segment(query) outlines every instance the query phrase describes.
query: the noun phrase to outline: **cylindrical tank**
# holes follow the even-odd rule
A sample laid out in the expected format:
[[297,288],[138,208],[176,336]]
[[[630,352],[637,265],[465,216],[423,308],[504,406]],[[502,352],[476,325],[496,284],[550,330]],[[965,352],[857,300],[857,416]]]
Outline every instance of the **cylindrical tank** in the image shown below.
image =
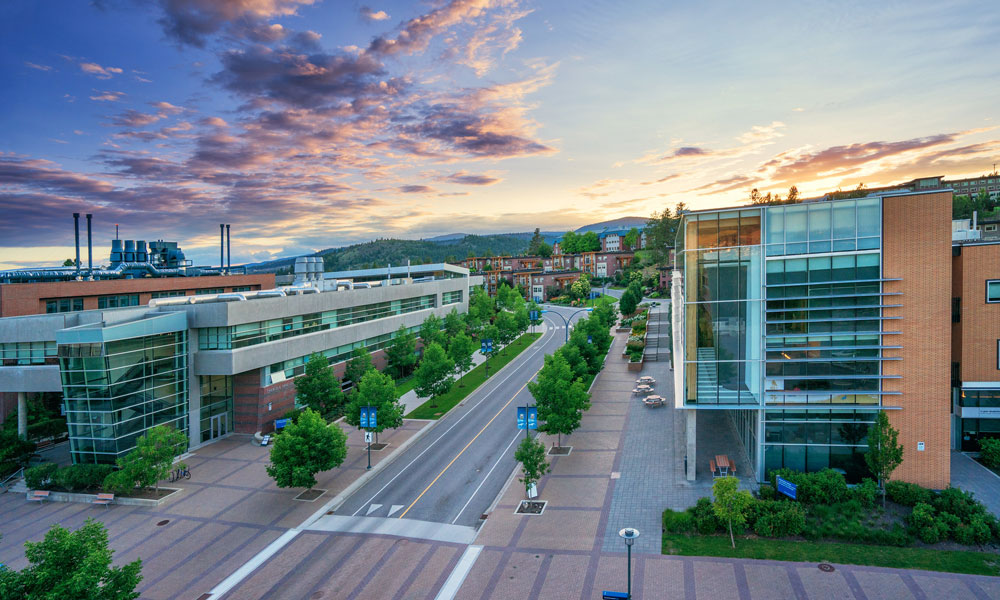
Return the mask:
[[136,262],[147,262],[147,251],[146,242],[143,240],[136,240],[135,244],[136,246]]
[[311,257],[311,269],[310,267],[312,281],[319,281],[321,277],[322,267],[322,259],[318,257]]
[[135,262],[135,244],[134,240],[125,240],[124,245],[124,255],[123,262]]
[[113,239],[111,249],[110,261],[113,265],[119,263],[123,261],[123,251],[122,240],[118,239]]

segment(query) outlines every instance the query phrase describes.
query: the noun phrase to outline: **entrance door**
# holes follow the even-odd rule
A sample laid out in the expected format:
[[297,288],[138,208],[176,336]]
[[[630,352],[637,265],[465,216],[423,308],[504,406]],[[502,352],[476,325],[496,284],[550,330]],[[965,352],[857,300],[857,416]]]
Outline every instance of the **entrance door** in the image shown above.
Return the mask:
[[228,429],[227,414],[224,413],[210,417],[210,439],[216,439],[228,433]]

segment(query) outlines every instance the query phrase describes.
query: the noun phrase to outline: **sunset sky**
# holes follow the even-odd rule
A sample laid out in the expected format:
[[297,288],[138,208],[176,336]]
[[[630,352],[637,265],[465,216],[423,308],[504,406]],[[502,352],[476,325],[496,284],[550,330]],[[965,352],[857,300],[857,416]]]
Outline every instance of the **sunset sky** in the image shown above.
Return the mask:
[[362,3],[345,0],[4,0],[0,13],[0,268],[56,264],[73,254],[72,212],[94,213],[96,261],[105,262],[116,222],[123,238],[178,240],[198,265],[217,262],[218,223],[233,223],[233,262],[259,261],[382,237],[418,238],[456,232],[479,233],[563,229],[620,216],[644,216],[683,201],[693,209],[741,203],[752,187],[784,194],[793,183],[806,196],[836,189],[901,182],[920,175],[972,176],[990,172],[1000,156],[1000,11],[992,1],[691,2],[584,0],[470,0]]

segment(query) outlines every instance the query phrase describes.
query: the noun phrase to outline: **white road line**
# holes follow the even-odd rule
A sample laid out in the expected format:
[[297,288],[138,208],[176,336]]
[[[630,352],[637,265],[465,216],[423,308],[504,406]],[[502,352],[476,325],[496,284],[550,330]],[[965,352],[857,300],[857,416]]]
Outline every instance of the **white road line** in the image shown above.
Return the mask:
[[390,517],[401,509],[406,505],[392,505],[389,511],[388,516],[391,516]]
[[298,529],[293,529],[287,531],[262,550],[209,592],[212,598],[217,598],[225,594],[237,585],[252,572],[296,537],[302,531]]
[[371,504],[367,511],[366,516],[377,510],[383,506],[382,504]]
[[473,545],[469,545],[465,551],[443,586],[435,598],[435,600],[453,600],[458,592],[461,586],[477,559],[484,546]]
[[455,524],[461,515],[488,479],[499,463],[504,457],[510,448],[522,435],[518,432],[501,454],[478,486],[452,522],[452,524]]
[[[486,393],[482,399],[474,405],[463,415],[456,420],[455,423],[442,433],[439,437],[429,444],[427,448],[419,454],[407,465],[355,511],[351,516],[357,516],[365,506],[369,504],[401,475],[414,464],[439,441],[445,438],[447,434],[484,402],[504,383],[520,370],[514,369],[499,383],[490,391]],[[544,343],[541,343],[537,349],[523,362],[526,362],[533,358],[543,349]],[[543,338],[539,338],[539,342],[543,340],[544,334]],[[508,363],[505,367],[514,363]]]

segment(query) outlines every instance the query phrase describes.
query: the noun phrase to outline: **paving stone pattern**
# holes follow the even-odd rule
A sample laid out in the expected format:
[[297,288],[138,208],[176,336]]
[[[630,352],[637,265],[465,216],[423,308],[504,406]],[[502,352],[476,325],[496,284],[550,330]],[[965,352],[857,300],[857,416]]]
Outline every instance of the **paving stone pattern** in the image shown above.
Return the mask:
[[967,455],[953,449],[951,457],[951,485],[973,493],[976,499],[980,501],[995,515],[1000,516],[1000,477],[986,467]]

